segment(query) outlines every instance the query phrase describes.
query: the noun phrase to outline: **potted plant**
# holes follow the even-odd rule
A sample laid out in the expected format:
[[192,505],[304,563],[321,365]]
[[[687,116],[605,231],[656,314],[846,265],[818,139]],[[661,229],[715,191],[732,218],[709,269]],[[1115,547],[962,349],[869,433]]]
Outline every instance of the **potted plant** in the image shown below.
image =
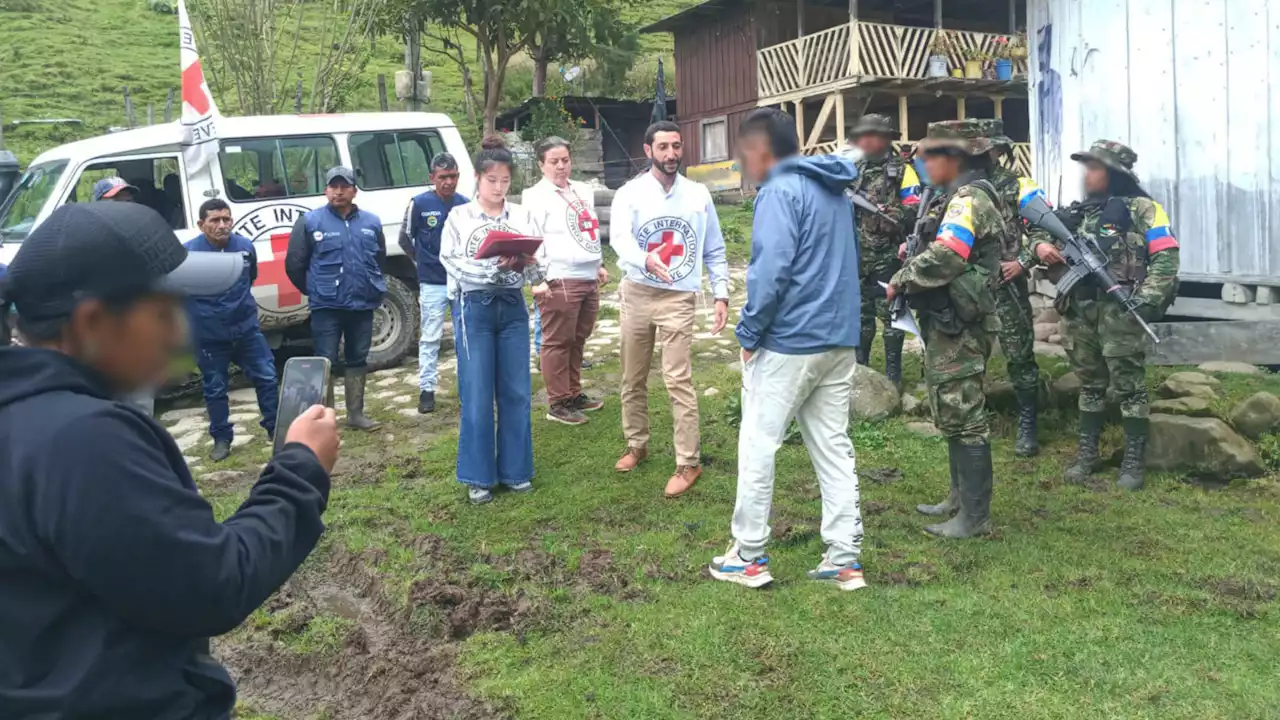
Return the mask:
[[983,65],[989,58],[988,54],[975,48],[966,52],[965,59],[965,64],[964,77],[968,79],[981,79],[983,76]]
[[994,79],[1006,81],[1012,79],[1013,62],[1011,53],[1013,48],[1010,38],[1002,36],[995,38],[993,55],[995,59],[994,64]]
[[934,36],[929,46],[929,55],[927,69],[927,77],[946,77],[949,71],[951,43],[945,31],[937,31]]

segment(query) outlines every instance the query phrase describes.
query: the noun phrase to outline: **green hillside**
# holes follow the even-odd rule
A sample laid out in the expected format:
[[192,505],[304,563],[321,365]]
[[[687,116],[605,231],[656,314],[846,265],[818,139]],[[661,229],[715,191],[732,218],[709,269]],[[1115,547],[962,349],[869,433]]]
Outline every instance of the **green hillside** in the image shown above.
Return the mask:
[[[168,88],[179,86],[177,16],[152,12],[144,0],[0,0],[0,111],[6,126],[5,143],[25,164],[46,147],[104,132],[108,127],[125,125],[122,87],[130,88],[139,124],[145,123],[147,104],[153,103],[160,121]],[[433,75],[433,98],[428,109],[451,114],[461,125],[466,120],[460,76],[457,68],[438,55],[423,51],[423,63]],[[382,72],[390,76],[403,65],[403,47],[399,38],[378,38],[373,56],[358,92],[343,110],[377,110],[376,75]],[[666,36],[646,36],[643,56],[638,60],[626,86],[631,93],[651,87],[658,57],[666,56],[670,67],[670,39]],[[638,7],[630,14],[637,23],[650,22],[696,3],[692,0],[657,0]],[[527,65],[510,71],[505,94],[508,105],[517,103],[530,93],[532,71]],[[12,122],[69,117],[83,121],[81,125],[12,127]]]

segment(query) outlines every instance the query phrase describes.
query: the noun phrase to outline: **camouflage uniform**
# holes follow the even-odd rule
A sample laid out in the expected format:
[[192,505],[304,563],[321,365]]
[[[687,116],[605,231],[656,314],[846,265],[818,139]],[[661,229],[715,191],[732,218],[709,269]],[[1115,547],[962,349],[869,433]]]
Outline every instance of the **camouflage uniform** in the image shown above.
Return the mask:
[[[901,356],[905,333],[891,327],[888,304],[879,283],[888,281],[901,265],[897,255],[898,248],[904,239],[904,229],[914,222],[914,210],[919,201],[919,182],[913,167],[890,149],[883,157],[874,158],[863,156],[857,163],[858,177],[851,191],[859,193],[881,208],[893,221],[856,209],[860,243],[861,321],[860,341],[857,354],[859,364],[867,365],[876,333],[877,316],[883,326],[886,361],[886,376],[899,385],[901,381]],[[863,117],[850,131],[851,139],[870,133],[878,133],[896,139],[899,135],[891,120],[883,115],[871,114]]]
[[[1081,420],[1078,457],[1067,473],[1068,482],[1083,483],[1099,463],[1098,443],[1104,420],[1108,384],[1114,389],[1122,413],[1125,436],[1125,453],[1118,482],[1123,487],[1136,490],[1142,486],[1149,410],[1145,371],[1145,356],[1148,338],[1135,320],[1092,281],[1081,281],[1067,296],[1057,299],[1067,325],[1063,343],[1082,386],[1079,401]],[[1058,211],[1059,218],[1076,233],[1094,238],[1109,258],[1108,270],[1142,302],[1141,314],[1148,323],[1161,317],[1176,294],[1180,250],[1165,209],[1139,189],[1133,168],[1137,154],[1119,142],[1099,140],[1087,152],[1072,154],[1072,159],[1082,162],[1096,161],[1107,167],[1114,181],[1117,176],[1132,178],[1135,195],[1096,197]],[[1050,279],[1054,280],[1066,269],[1060,265],[1051,267]]]
[[[997,313],[1001,319],[1000,347],[1007,360],[1008,375],[1016,393],[1019,405],[1018,429],[1015,451],[1018,456],[1033,456],[1039,451],[1036,435],[1039,376],[1034,351],[1033,313],[1030,305],[1027,271],[1037,263],[1030,248],[1034,242],[1048,240],[1048,233],[1040,228],[1030,227],[1018,217],[1021,198],[1041,191],[1034,181],[998,164],[990,173],[989,179],[999,193],[1003,213],[1008,229],[1006,243],[1001,252],[1001,262],[1019,261],[1024,273],[996,290]],[[984,120],[989,137],[1002,156],[1013,147],[1013,141],[1004,134],[1003,122],[998,119]]]
[[[996,192],[981,171],[968,170],[927,208],[921,236],[936,238],[907,261],[891,280],[895,290],[905,292],[923,333],[925,374],[935,425],[948,437],[952,476],[949,500],[937,506],[920,506],[925,514],[945,514],[959,506],[960,512],[948,522],[926,528],[931,533],[947,537],[965,537],[987,531],[992,481],[991,460],[983,381],[995,334],[1001,323],[995,312],[994,292],[1006,227]],[[932,123],[920,147],[927,152],[958,152],[973,158],[988,154],[992,146],[981,123],[972,119]]]

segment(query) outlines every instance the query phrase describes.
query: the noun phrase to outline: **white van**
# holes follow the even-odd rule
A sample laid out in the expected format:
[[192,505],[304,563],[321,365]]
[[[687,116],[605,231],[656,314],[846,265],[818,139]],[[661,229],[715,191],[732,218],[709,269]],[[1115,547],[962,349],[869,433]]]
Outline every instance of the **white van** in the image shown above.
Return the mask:
[[387,296],[375,317],[370,366],[385,368],[413,351],[418,325],[417,280],[412,259],[405,257],[396,240],[409,199],[427,188],[430,158],[446,150],[457,159],[461,173],[458,192],[472,196],[475,176],[463,141],[451,119],[439,113],[372,113],[362,114],[226,117],[217,125],[222,144],[217,160],[192,177],[185,172],[178,122],[136,129],[65,144],[40,154],[21,177],[0,210],[0,263],[9,263],[25,237],[56,208],[67,203],[91,201],[92,184],[105,177],[119,176],[141,189],[139,201],[161,212],[184,242],[198,234],[196,222],[199,205],[209,198],[223,198],[231,206],[237,232],[255,241],[259,271],[253,291],[264,330],[273,347],[309,339],[307,300],[286,278],[283,267],[289,232],[300,214],[324,204],[324,174],[331,167],[342,164],[356,171],[359,191],[356,203],[381,217],[387,241]]

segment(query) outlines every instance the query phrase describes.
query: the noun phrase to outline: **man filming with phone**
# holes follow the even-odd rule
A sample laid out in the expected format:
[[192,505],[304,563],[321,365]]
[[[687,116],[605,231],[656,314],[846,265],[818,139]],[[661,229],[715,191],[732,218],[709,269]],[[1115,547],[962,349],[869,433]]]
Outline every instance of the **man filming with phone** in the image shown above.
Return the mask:
[[239,254],[187,253],[160,214],[134,203],[91,203],[60,207],[23,242],[1,289],[0,314],[14,307],[23,347],[0,348],[0,546],[0,718],[230,718],[236,693],[228,672],[211,656],[209,638],[233,630],[295,572],[320,538],[339,441],[333,410],[313,406],[287,428],[287,445],[267,465],[241,508],[220,524],[198,490],[176,444],[160,424],[134,406],[111,399],[163,381],[172,353],[182,348],[182,297],[222,294],[241,277],[245,264]]

